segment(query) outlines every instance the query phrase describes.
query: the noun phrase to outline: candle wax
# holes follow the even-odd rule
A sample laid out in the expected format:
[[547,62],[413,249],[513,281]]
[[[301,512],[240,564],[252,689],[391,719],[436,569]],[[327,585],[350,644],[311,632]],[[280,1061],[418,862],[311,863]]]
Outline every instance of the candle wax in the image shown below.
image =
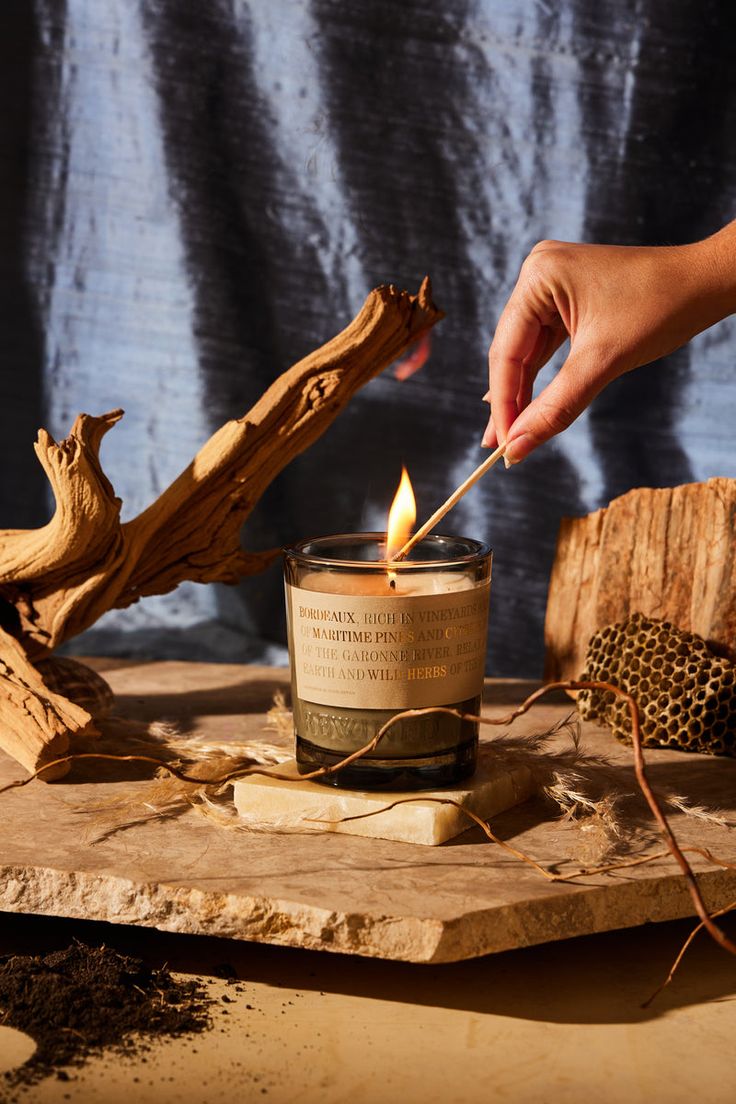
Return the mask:
[[449,593],[473,589],[477,584],[469,573],[435,570],[409,574],[398,570],[388,570],[384,573],[367,572],[357,568],[351,571],[307,572],[301,576],[299,585],[302,589],[328,593],[362,596],[392,597]]

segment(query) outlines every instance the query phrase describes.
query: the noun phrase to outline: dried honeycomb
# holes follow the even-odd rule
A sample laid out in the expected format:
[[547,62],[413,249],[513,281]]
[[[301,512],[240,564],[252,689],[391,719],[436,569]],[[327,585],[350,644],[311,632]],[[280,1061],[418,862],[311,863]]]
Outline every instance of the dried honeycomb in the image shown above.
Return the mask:
[[[647,618],[638,612],[624,621],[604,627],[591,637],[586,656],[586,669],[580,680],[608,681],[633,695],[639,707],[643,745],[673,748],[736,757],[736,666],[727,660],[716,656],[699,635],[681,630],[666,621]],[[605,722],[620,741],[630,743],[630,716],[626,702],[608,692],[586,690],[579,693],[577,703],[582,717]]]

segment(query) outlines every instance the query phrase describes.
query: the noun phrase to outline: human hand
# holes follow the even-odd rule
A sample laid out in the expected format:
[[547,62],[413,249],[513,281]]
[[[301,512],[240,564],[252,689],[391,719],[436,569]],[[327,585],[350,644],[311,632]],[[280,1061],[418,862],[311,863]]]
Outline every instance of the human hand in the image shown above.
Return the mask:
[[[607,384],[622,374],[668,354],[736,309],[736,222],[712,237],[691,245],[668,247],[625,247],[543,241],[535,247],[524,262],[517,284],[500,318],[489,352],[489,370],[491,415],[482,444],[490,449],[505,441],[507,463],[519,462],[541,443],[568,427]],[[538,372],[569,336],[571,346],[566,360],[550,384],[533,400],[532,389]]]

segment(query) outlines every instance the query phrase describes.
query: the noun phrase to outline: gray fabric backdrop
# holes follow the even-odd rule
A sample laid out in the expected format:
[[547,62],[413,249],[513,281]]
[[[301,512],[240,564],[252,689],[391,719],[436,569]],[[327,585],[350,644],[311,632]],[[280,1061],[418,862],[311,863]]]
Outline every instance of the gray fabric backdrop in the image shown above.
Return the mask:
[[[0,270],[4,388],[0,419],[0,524],[27,527],[45,521],[50,503],[30,446],[40,424],[63,437],[77,412],[125,407],[125,420],[106,438],[102,459],[130,517],[161,491],[220,422],[242,413],[280,371],[342,327],[375,284],[389,280],[414,290],[427,272],[448,318],[436,332],[430,362],[403,384],[388,373],[370,384],[320,442],[278,478],[244,532],[251,549],[351,528],[380,528],[404,461],[414,478],[421,513],[428,514],[480,459],[486,348],[526,251],[541,237],[652,244],[693,240],[732,217],[736,195],[736,7],[731,0],[399,0],[208,0],[207,4],[174,0],[6,0],[0,11],[0,80],[4,96],[0,153]],[[540,671],[546,585],[560,515],[590,511],[631,487],[735,475],[736,331],[729,320],[669,359],[615,383],[570,431],[512,472],[495,472],[456,508],[449,529],[489,540],[495,548],[490,673],[532,676]],[[233,588],[191,586],[106,618],[76,646],[88,651],[227,659],[283,659],[284,629],[279,571]]]

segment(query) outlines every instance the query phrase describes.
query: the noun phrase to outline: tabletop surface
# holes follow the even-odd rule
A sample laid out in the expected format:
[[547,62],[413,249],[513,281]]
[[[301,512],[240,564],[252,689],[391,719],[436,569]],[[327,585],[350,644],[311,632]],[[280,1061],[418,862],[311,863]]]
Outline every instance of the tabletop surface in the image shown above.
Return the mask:
[[[85,762],[60,783],[34,783],[0,795],[7,815],[0,819],[0,910],[139,924],[161,929],[419,962],[448,962],[547,941],[689,915],[693,908],[676,864],[668,855],[649,864],[568,882],[547,882],[537,871],[490,842],[477,827],[438,848],[329,834],[255,832],[235,829],[189,809],[151,818],[152,784],[127,766]],[[143,730],[151,722],[173,722],[184,739],[226,746],[245,741],[289,742],[267,728],[267,714],[277,691],[286,687],[286,671],[259,667],[166,662],[144,664],[97,661],[116,693],[115,712]],[[591,822],[569,823],[539,797],[494,818],[494,832],[543,865],[564,874],[590,867]],[[662,750],[648,752],[652,781],[709,808],[720,808],[736,821],[736,761]],[[730,862],[736,861],[736,837],[720,825],[675,815],[672,822],[683,842],[706,848]],[[629,751],[604,730],[583,723],[582,745],[606,757],[625,791],[636,792]],[[736,895],[736,873],[693,857],[709,907],[720,908]],[[509,730],[515,737],[550,728],[572,712],[572,702],[562,697],[536,706]],[[489,682],[484,709],[503,714],[529,693],[529,683]],[[104,749],[130,750],[129,734],[113,719],[103,726]],[[634,837],[633,856],[663,849],[656,832]],[[0,760],[0,783],[23,774],[12,760]],[[492,754],[495,728],[483,753]]]
[[[90,808],[147,782],[77,780],[2,794],[7,813],[0,821],[4,908],[23,913],[0,922],[0,953],[39,953],[78,938],[109,945],[206,980],[215,999],[229,995],[231,1002],[214,1008],[213,1030],[197,1038],[155,1043],[146,1056],[94,1058],[67,1083],[51,1076],[25,1097],[37,1102],[87,1101],[200,1104],[262,1099],[278,1104],[364,1104],[442,1100],[450,1104],[508,1100],[518,1104],[576,1104],[594,1097],[603,1104],[689,1104],[694,1099],[730,1102],[736,1090],[732,1043],[736,1019],[736,961],[702,936],[694,942],[672,984],[645,1010],[641,1003],[662,980],[693,923],[683,919],[567,939],[581,900],[644,894],[637,922],[657,913],[657,894],[676,879],[670,863],[606,876],[582,887],[547,885],[472,832],[450,846],[430,850],[343,837],[261,837],[217,828],[194,813],[104,835],[105,812]],[[105,669],[125,716],[174,720],[192,736],[218,740],[264,737],[264,711],[285,679],[284,671],[171,663],[116,664]],[[469,924],[477,954],[495,940],[500,913],[513,906],[517,926],[500,924],[506,938],[549,930],[550,903],[558,920],[551,942],[448,964],[416,964],[365,958],[382,951],[420,950],[426,960],[460,946],[440,933]],[[549,822],[549,812],[536,800],[499,818],[496,830],[545,861],[573,856],[579,829]],[[662,752],[648,755],[656,781],[716,799],[733,793],[733,763]],[[298,942],[294,929],[258,929],[252,910],[259,901],[263,923],[277,901],[283,915],[322,916],[321,940],[315,925],[299,937],[306,945],[354,953],[331,954],[252,941]],[[347,935],[325,942],[323,934],[363,908],[382,943],[350,947]],[[238,902],[244,913],[228,912],[234,939],[156,931],[185,930],[188,906],[192,931],[222,926],[222,916],[207,919],[206,907]],[[390,917],[399,928],[410,904],[426,939],[389,941],[375,917]],[[488,711],[525,696],[527,685],[488,684]],[[24,1059],[24,1043],[0,1026],[0,1069]],[[570,710],[563,700],[517,723],[537,729]],[[630,753],[586,726],[585,735],[626,767]],[[226,963],[244,985],[240,995],[217,977]],[[731,846],[722,829],[702,828],[721,854]],[[3,780],[23,774],[13,762],[1,760]],[[28,915],[33,897],[55,916]],[[58,918],[95,914],[122,924]],[[693,822],[677,822],[679,834],[694,839]],[[719,895],[725,887],[712,880],[705,892]],[[155,886],[167,894],[156,903]]]

